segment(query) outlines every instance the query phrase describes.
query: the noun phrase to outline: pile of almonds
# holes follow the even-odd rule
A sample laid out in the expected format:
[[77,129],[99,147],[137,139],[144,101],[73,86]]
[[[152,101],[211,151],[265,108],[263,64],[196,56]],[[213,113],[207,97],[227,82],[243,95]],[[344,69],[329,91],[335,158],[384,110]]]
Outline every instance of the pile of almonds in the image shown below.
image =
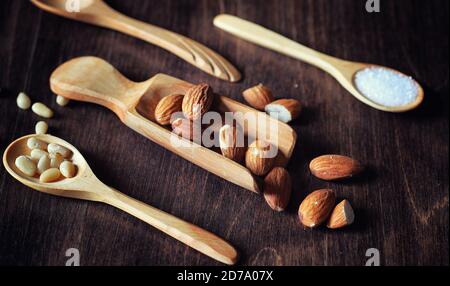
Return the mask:
[[[335,229],[344,227],[353,223],[355,217],[354,212],[348,200],[343,200],[335,206],[336,194],[334,190],[330,189],[321,189],[313,192],[306,197],[300,205],[298,212],[300,222],[307,227],[314,228],[327,221],[327,227],[331,229]],[[322,155],[312,160],[309,166],[311,173],[319,179],[330,181],[340,180],[350,178],[359,174],[363,171],[363,166],[357,161],[349,157],[338,155]]]
[[24,174],[30,177],[34,177],[39,176],[39,181],[46,183],[57,181],[66,178],[71,178],[76,175],[77,169],[71,160],[72,152],[68,149],[58,144],[45,142],[34,137],[32,137],[27,140],[27,146],[30,150],[30,155],[22,155],[16,158],[15,163],[16,167]]
[[[243,142],[238,142],[239,138],[243,138],[243,130],[239,125],[233,126],[226,124],[220,127],[219,134],[219,144],[222,155],[229,159],[246,166],[252,174],[263,177],[265,184],[265,197],[267,202],[272,209],[279,211],[284,210],[289,200],[291,189],[290,177],[288,172],[284,168],[278,167],[274,168],[275,156],[268,156],[273,150],[274,146],[262,140],[256,140],[246,147]],[[175,94],[164,97],[159,101],[156,107],[154,116],[156,121],[162,125],[167,125],[171,124],[172,132],[191,141],[197,142],[197,138],[201,138],[201,130],[194,130],[195,124],[192,122],[198,119],[210,109],[214,100],[214,93],[209,85],[202,83],[191,87],[185,94]],[[244,97],[251,102],[251,105],[260,109],[264,109],[267,105],[273,101],[273,96],[269,89],[261,85],[259,85],[243,92]],[[294,103],[295,107],[292,111],[291,118],[295,118],[298,114],[300,106],[296,100]],[[175,119],[171,123],[172,115],[181,111],[184,117]],[[259,104],[260,98],[265,102]]]
[[[270,143],[257,139],[248,146],[244,147],[243,142],[238,142],[238,138],[243,138],[242,134],[243,130],[239,125],[233,126],[227,125],[220,126],[219,135],[220,150],[223,156],[245,166],[256,176],[262,177],[264,182],[263,195],[268,205],[277,212],[285,210],[289,202],[292,189],[291,177],[285,168],[274,166],[276,156],[267,156],[273,147]],[[211,88],[206,84],[200,84],[192,87],[184,94],[176,94],[167,96],[161,99],[155,109],[155,120],[162,125],[171,125],[173,133],[192,141],[197,142],[197,138],[201,138],[201,130],[195,130],[193,122],[198,119],[210,109],[214,100],[214,94]],[[304,199],[299,208],[298,212],[301,223],[307,227],[314,228],[327,221],[327,227],[331,229],[341,228],[354,222],[354,212],[349,202],[345,199],[335,206],[336,196],[335,191],[330,189],[321,189],[313,192]],[[301,104],[296,99],[283,99],[275,100],[270,89],[260,84],[244,91],[243,96],[249,105],[259,110],[264,110],[271,115],[284,122],[289,122],[299,116]],[[338,180],[352,177],[360,173],[363,168],[358,162],[346,156],[334,155],[326,155],[315,158],[310,164],[310,170],[313,175],[324,180]],[[172,115],[182,111],[183,117],[177,118],[171,122]]]

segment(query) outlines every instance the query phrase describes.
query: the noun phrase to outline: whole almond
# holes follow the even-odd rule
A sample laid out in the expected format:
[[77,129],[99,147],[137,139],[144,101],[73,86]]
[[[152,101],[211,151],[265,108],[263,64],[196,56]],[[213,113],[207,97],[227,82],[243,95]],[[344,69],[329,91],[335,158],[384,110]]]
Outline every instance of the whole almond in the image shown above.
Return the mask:
[[187,91],[183,99],[182,104],[182,110],[186,118],[190,120],[197,120],[205,113],[209,110],[212,104],[214,99],[214,95],[212,90],[208,84],[200,84],[192,87]]
[[256,109],[261,110],[263,111],[266,105],[270,103],[274,100],[271,90],[262,84],[259,84],[246,90],[242,93],[242,94],[244,98],[248,104]]
[[272,145],[264,141],[260,140],[255,140],[248,148],[246,152],[245,159],[246,167],[254,174],[258,176],[262,176],[267,174],[271,170],[273,165],[275,161],[276,154],[273,154],[274,150]]
[[229,125],[225,125],[220,128],[219,134],[219,143],[222,154],[227,158],[239,163],[243,161],[245,155],[244,136],[242,130]]
[[268,173],[264,180],[264,197],[269,206],[274,210],[279,212],[284,210],[288,204],[290,198],[292,186],[291,178],[287,170],[281,167],[275,167]]
[[166,96],[161,99],[157,105],[155,109],[155,118],[158,123],[162,125],[166,125],[171,123],[170,122],[171,118],[174,113],[182,111],[182,103],[184,95],[180,94],[175,94],[167,96]]
[[336,180],[348,178],[355,176],[362,172],[363,168],[361,164],[357,161],[349,157],[340,155],[324,155],[316,158],[311,161],[309,167],[312,174],[317,177],[324,180]]
[[316,227],[325,221],[328,217],[334,206],[336,198],[335,191],[330,189],[321,189],[313,192],[306,197],[301,204],[299,208],[298,213],[300,221],[304,226],[312,228]]
[[331,214],[329,219],[328,220],[327,227],[331,229],[335,229],[344,227],[353,223],[355,217],[353,209],[350,204],[347,200],[344,200],[338,204],[334,209]]
[[196,129],[198,128],[194,125],[195,123],[187,119],[183,118],[178,118],[172,122],[171,126],[174,133],[186,139],[197,142],[201,142],[201,126],[198,126],[199,130]]

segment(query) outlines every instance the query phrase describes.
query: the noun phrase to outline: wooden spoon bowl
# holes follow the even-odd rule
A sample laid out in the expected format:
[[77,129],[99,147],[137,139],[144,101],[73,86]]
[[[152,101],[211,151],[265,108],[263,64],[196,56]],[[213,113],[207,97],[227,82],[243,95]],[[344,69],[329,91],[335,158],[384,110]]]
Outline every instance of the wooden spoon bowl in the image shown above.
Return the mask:
[[[96,179],[84,158],[76,148],[67,142],[57,137],[43,134],[32,134],[20,138],[11,143],[4,152],[3,162],[6,169],[13,177],[25,185],[39,191],[66,197],[77,198],[83,197],[85,199],[99,201],[95,194],[76,187],[80,178],[89,179]],[[32,137],[33,137],[48,143],[55,143],[65,147],[72,151],[72,157],[70,158],[77,168],[77,173],[75,177],[71,178],[67,178],[54,182],[48,183],[44,183],[40,181],[38,176],[31,177],[24,174],[16,167],[15,162],[16,158],[22,155],[29,155],[31,150],[27,147],[27,140]]]

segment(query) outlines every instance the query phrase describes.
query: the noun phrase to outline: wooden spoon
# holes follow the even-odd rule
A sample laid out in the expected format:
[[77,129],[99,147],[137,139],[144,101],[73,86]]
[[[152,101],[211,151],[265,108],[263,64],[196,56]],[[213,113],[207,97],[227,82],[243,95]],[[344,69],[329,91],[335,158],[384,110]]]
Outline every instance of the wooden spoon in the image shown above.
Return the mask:
[[[253,192],[260,192],[258,181],[247,168],[205,147],[177,136],[169,130],[155,122],[154,111],[161,98],[173,94],[184,94],[193,84],[162,74],[158,74],[143,82],[134,82],[128,79],[107,62],[97,57],[79,57],[71,60],[59,66],[52,74],[50,78],[50,86],[52,91],[57,94],[70,99],[95,103],[102,105],[114,111],[123,123],[137,132],[176,154],[212,173]],[[220,112],[237,112],[244,114],[258,116],[247,116],[243,125],[245,134],[257,134],[253,128],[257,128],[262,132],[270,132],[271,136],[268,141],[278,147],[277,165],[284,166],[288,163],[296,143],[296,133],[290,126],[243,104],[224,96],[215,96],[215,109]]]
[[72,11],[76,6],[70,7],[70,2],[74,3],[77,1],[57,0],[31,0],[35,5],[44,10],[57,15],[115,30],[138,38],[160,47],[178,56],[191,64],[208,73],[214,76],[228,81],[235,82],[240,80],[241,76],[235,67],[224,58],[215,52],[201,44],[193,40],[162,28],[145,23],[129,17],[114,10],[103,1],[99,0],[79,0],[79,11]]
[[385,69],[403,75],[401,72],[392,69],[371,64],[347,61],[340,59],[318,52],[254,23],[247,21],[235,16],[222,14],[215,17],[214,21],[214,25],[226,31],[243,39],[308,63],[320,68],[331,75],[346,89],[359,100],[368,105],[377,109],[390,112],[404,112],[416,108],[422,102],[424,95],[422,87],[416,82],[417,88],[417,95],[415,100],[404,105],[394,106],[389,106],[377,103],[361,93],[354,84],[354,78],[356,73],[367,68],[376,67]]
[[[3,156],[3,163],[7,171],[16,179],[22,183],[38,191],[54,195],[66,197],[101,202],[105,203],[120,209],[155,227],[165,233],[202,253],[216,260],[226,264],[232,265],[236,263],[238,256],[237,251],[227,242],[215,235],[199,227],[182,220],[174,216],[138,201],[106,185],[99,180],[92,171],[80,152],[73,146],[67,142],[57,137],[49,135],[37,135],[33,134],[22,137],[11,143],[6,149]],[[69,149],[73,154],[72,159],[77,168],[77,173],[75,177],[50,183],[41,183],[37,177],[30,177],[22,173],[15,165],[15,160],[18,156],[31,153],[27,146],[27,141],[29,137],[34,137],[48,143],[56,143]]]

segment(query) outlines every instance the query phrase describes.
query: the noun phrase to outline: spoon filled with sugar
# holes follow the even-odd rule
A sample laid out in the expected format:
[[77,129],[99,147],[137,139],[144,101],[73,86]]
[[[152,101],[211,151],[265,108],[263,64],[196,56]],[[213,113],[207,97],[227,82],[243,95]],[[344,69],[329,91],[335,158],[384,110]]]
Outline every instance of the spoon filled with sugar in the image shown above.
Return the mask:
[[[25,185],[38,191],[58,196],[101,202],[116,207],[149,224],[181,242],[212,258],[225,264],[231,265],[236,263],[238,255],[237,251],[230,244],[214,234],[165,212],[134,199],[104,184],[97,178],[80,152],[73,146],[67,142],[57,137],[45,134],[32,134],[17,139],[7,147],[3,155],[3,165],[10,175]],[[16,159],[20,157],[25,160],[30,152],[29,141],[30,137],[44,145],[52,143],[61,146],[70,151],[70,159],[77,168],[75,175],[70,178],[62,178],[48,182],[44,182],[32,172],[27,172],[18,164]]]
[[243,39],[308,63],[320,68],[331,75],[347,90],[355,97],[362,102],[372,107],[383,111],[392,112],[405,112],[413,109],[419,106],[423,100],[424,96],[423,88],[411,77],[393,69],[377,65],[343,60],[319,52],[307,47],[254,23],[247,21],[235,16],[222,14],[215,17],[214,21],[214,25],[226,31]]

